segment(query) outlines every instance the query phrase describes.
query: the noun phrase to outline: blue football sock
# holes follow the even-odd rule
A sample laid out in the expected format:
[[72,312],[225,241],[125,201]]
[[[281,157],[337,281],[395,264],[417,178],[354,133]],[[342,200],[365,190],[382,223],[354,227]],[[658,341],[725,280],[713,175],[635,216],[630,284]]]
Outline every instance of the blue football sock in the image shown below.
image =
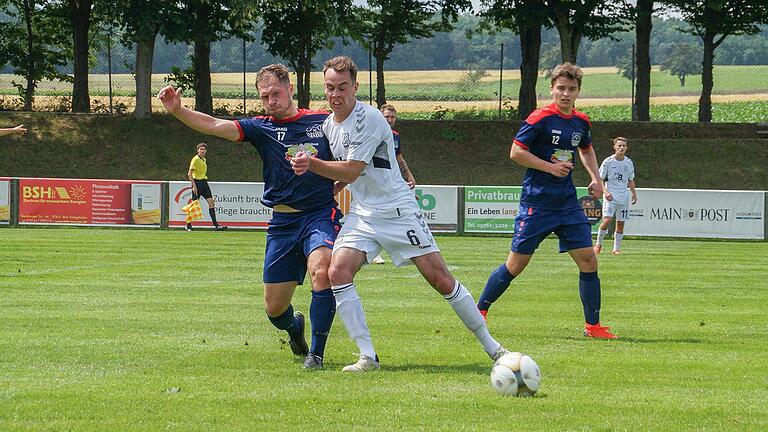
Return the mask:
[[492,272],[478,301],[478,309],[483,310],[488,310],[490,307],[506,290],[515,276],[509,272],[505,264],[501,264],[497,269]]
[[588,324],[596,324],[600,321],[599,317],[601,305],[601,295],[600,282],[597,271],[587,273],[581,271],[579,275],[579,291],[581,300],[583,305],[585,320]]
[[292,305],[289,305],[285,312],[276,317],[268,316],[271,323],[278,329],[287,331],[290,337],[297,337],[301,335],[301,330],[298,322],[294,316],[294,310]]
[[325,347],[336,311],[336,301],[330,288],[329,289],[317,292],[312,290],[312,298],[309,311],[312,330],[310,353],[311,352],[321,357],[324,355]]

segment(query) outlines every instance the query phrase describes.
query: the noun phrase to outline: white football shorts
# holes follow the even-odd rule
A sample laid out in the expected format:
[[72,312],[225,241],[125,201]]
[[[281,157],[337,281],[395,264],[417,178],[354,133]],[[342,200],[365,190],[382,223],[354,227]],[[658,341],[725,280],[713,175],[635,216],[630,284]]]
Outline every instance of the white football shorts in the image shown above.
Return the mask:
[[404,214],[398,217],[390,218],[361,217],[355,214],[348,214],[335,242],[334,251],[343,247],[355,249],[366,253],[369,264],[380,253],[382,248],[388,252],[394,265],[398,267],[409,265],[413,262],[409,259],[440,251],[425,220],[420,212]]
[[613,199],[612,201],[604,200],[603,204],[602,213],[602,217],[615,217],[615,221],[626,221],[628,217],[628,211],[629,207],[628,205],[618,204]]

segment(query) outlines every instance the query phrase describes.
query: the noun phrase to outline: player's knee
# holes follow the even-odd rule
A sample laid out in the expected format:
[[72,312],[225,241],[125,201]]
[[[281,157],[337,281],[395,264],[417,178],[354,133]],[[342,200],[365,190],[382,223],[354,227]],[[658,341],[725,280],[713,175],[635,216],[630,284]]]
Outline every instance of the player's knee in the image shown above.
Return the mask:
[[310,274],[312,283],[312,287],[315,289],[327,288],[331,286],[329,274],[329,270],[323,266],[322,268],[318,268],[312,269]]
[[265,298],[264,307],[265,307],[265,311],[270,317],[274,317],[278,316],[284,312],[288,308],[288,304],[284,304],[276,299],[269,298]]
[[348,269],[338,266],[331,265],[327,271],[329,282],[333,285],[339,285],[348,283],[352,282],[353,276],[352,272]]

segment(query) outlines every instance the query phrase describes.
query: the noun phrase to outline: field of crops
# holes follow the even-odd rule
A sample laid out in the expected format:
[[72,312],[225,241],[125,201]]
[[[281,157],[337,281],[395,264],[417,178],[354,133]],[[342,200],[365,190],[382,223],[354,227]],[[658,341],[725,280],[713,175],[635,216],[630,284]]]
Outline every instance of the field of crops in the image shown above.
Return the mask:
[[[341,367],[355,359],[355,349],[338,318],[331,332],[324,371],[307,374],[287,347],[284,335],[269,324],[262,309],[261,271],[264,245],[264,232],[199,232],[102,229],[2,228],[0,351],[0,430],[203,430],[327,430],[331,431],[452,430],[485,431],[534,430],[591,430],[760,431],[768,430],[768,325],[764,316],[768,306],[765,271],[768,266],[768,243],[624,239],[624,255],[599,257],[603,291],[602,320],[621,337],[616,341],[588,340],[580,335],[583,320],[576,279],[579,273],[566,254],[556,254],[557,240],[546,240],[526,270],[489,312],[490,331],[509,348],[530,354],[541,366],[543,377],[540,393],[529,399],[501,398],[488,386],[491,363],[442,298],[429,288],[413,266],[396,270],[389,264],[364,268],[356,279],[383,369],[363,376],[340,373]],[[477,297],[489,273],[507,256],[509,238],[438,237],[450,269]],[[301,286],[293,300],[297,310],[307,311],[310,289]]]

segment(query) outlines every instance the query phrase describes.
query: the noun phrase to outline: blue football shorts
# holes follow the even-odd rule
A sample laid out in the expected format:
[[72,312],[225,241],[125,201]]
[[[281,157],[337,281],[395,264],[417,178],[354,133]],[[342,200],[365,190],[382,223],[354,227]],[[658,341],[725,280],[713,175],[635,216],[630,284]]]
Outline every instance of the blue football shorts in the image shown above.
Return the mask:
[[518,215],[515,219],[515,225],[511,248],[513,252],[524,254],[533,254],[543,240],[551,233],[555,233],[559,239],[559,252],[566,252],[570,250],[588,247],[592,247],[591,227],[582,209],[560,210],[548,210],[532,208],[521,204]]
[[267,231],[263,276],[264,283],[276,283],[297,281],[299,285],[303,284],[307,269],[307,258],[311,252],[320,247],[326,247],[332,250],[338,233],[341,227],[340,220],[343,215],[339,209],[330,207],[317,210],[294,213],[286,213],[274,212]]

